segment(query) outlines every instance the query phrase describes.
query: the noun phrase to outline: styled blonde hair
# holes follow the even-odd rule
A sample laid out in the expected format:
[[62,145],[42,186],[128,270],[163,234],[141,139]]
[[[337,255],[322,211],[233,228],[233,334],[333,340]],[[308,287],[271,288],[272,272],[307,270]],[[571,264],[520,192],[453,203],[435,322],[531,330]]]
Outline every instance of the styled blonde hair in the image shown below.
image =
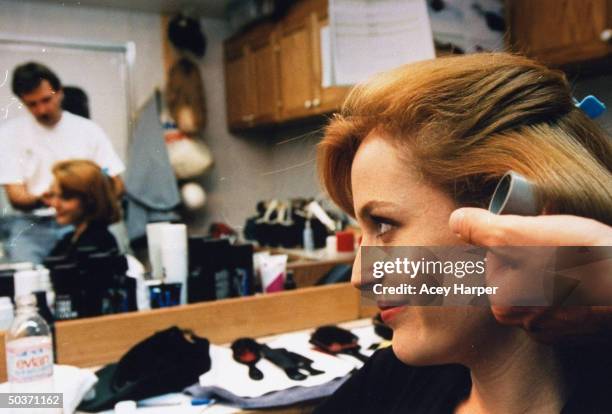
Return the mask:
[[400,152],[407,146],[411,154],[409,167],[413,168],[430,184],[446,192],[461,205],[486,207],[497,182],[506,171],[513,170],[532,180],[537,186],[540,205],[548,213],[576,214],[612,224],[612,140],[579,109],[574,106],[566,76],[524,57],[503,53],[484,53],[454,57],[449,57],[415,63],[381,74],[355,87],[348,96],[340,112],[333,117],[318,148],[319,175],[331,198],[348,213],[354,215],[351,187],[351,164],[360,143],[372,131],[380,132],[395,144]]
[[114,193],[112,179],[104,174],[99,166],[94,162],[87,160],[70,160],[56,163],[53,167],[52,171],[59,186],[62,192],[62,197],[67,198],[77,198],[81,201],[84,211],[86,221],[94,221],[109,224],[113,223],[119,220],[120,216],[119,206]]

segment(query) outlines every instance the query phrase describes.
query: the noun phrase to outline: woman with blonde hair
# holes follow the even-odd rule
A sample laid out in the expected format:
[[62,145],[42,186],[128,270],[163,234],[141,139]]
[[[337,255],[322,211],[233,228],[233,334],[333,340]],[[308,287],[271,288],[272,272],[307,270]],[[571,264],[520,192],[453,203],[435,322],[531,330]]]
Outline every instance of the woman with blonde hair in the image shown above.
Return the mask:
[[56,221],[61,225],[74,225],[74,230],[62,238],[51,251],[50,256],[70,256],[74,254],[79,246],[89,246],[99,252],[114,250],[118,249],[115,237],[108,230],[109,225],[119,220],[120,212],[113,187],[113,180],[105,174],[97,164],[88,160],[70,160],[56,163],[52,169],[54,180],[50,192],[50,205],[56,209]]
[[[465,244],[448,226],[451,213],[461,207],[486,207],[499,179],[511,169],[537,184],[539,209],[549,214],[574,214],[612,225],[612,141],[573,102],[566,76],[526,58],[500,53],[443,58],[411,64],[377,76],[353,89],[339,113],[331,120],[319,149],[320,177],[331,198],[358,221],[363,232],[362,246],[451,246]],[[392,349],[379,351],[329,399],[318,409],[319,413],[359,412],[378,413],[529,413],[612,412],[609,394],[610,358],[589,348],[552,346],[535,341],[524,329],[499,323],[489,307],[437,307],[401,306],[381,309],[383,319],[393,330]],[[352,282],[360,287],[359,256],[354,267]]]

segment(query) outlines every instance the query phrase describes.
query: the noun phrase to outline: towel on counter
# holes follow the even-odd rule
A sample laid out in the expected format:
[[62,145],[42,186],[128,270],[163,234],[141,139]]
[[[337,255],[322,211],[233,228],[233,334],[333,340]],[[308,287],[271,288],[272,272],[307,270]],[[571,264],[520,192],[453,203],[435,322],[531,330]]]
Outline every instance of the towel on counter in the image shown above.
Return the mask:
[[[53,370],[53,380],[54,392],[59,392],[63,394],[63,414],[73,414],[77,407],[87,392],[94,386],[98,379],[92,370],[78,368],[73,366],[63,365],[54,365]],[[11,389],[11,385],[7,382],[0,384],[0,393],[8,393]]]
[[181,201],[175,174],[170,164],[169,158],[164,139],[164,131],[159,116],[156,94],[144,106],[137,121],[132,138],[132,142],[125,182],[127,203],[128,201],[126,223],[130,241],[146,235],[146,224],[152,222],[177,220],[179,217],[175,210]]
[[[231,349],[210,344],[211,369],[199,377],[199,384],[203,387],[216,387],[224,389],[239,397],[258,397],[271,392],[279,391],[298,386],[307,387],[322,385],[334,379],[344,377],[354,369],[355,365],[339,358],[310,349],[291,350],[313,360],[313,368],[323,370],[324,374],[313,376],[308,376],[304,381],[296,381],[289,378],[284,371],[266,359],[261,359],[256,365],[264,375],[263,379],[258,381],[249,378],[247,366],[234,361]],[[273,343],[269,343],[270,348],[279,347]]]
[[[324,371],[322,375],[308,376],[304,381],[295,381],[288,378],[284,371],[265,359],[258,361],[256,365],[264,374],[264,378],[258,381],[250,379],[248,375],[248,367],[233,360],[232,352],[230,348],[211,345],[210,349],[212,365],[210,371],[200,376],[199,383],[185,389],[184,392],[198,398],[207,398],[216,397],[229,402],[243,409],[257,409],[279,407],[329,396],[347,380],[353,370],[361,367],[364,363],[349,355],[340,355],[334,356],[315,350],[309,342],[310,332],[297,332],[281,335],[266,344],[271,348],[284,348],[302,355],[313,361],[312,367]],[[382,340],[375,333],[372,325],[368,325],[351,330],[359,339],[362,353],[369,356],[374,352],[369,346]]]
[[320,385],[307,387],[297,386],[284,390],[270,393],[257,397],[250,398],[238,396],[222,388],[214,386],[210,387],[206,387],[196,384],[185,389],[184,392],[196,398],[211,398],[218,397],[242,409],[259,409],[281,407],[298,403],[327,397],[334,393],[349,377],[349,374],[343,377],[335,379]]

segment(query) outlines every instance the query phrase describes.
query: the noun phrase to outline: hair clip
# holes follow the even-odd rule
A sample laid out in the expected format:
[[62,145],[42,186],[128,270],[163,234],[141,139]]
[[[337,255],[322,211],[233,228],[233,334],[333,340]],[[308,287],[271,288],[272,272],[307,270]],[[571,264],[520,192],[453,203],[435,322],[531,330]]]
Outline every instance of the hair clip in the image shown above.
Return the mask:
[[101,168],[101,170],[102,174],[106,176],[106,177],[110,177],[109,172],[109,171],[108,167],[105,167]]
[[602,114],[606,109],[606,105],[593,95],[589,95],[580,101],[575,98],[573,98],[574,103],[576,107],[582,110],[588,117],[592,119],[596,118]]

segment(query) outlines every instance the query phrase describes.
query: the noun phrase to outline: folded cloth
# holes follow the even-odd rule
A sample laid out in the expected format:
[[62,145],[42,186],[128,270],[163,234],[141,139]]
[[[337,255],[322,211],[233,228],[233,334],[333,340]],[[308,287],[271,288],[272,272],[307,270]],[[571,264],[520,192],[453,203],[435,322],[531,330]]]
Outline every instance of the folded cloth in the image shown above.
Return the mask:
[[195,381],[202,372],[206,372],[210,367],[209,344],[207,339],[191,335],[190,340],[185,338],[183,331],[175,326],[159,332],[137,344],[124,355],[118,363],[108,365],[96,372],[99,380],[94,389],[96,394],[92,399],[86,400],[79,406],[80,411],[97,412],[113,407],[115,403],[124,400],[138,400],[157,395],[179,391]]
[[326,397],[332,394],[348,379],[349,375],[332,380],[320,385],[308,387],[297,386],[287,389],[251,398],[238,396],[223,388],[215,386],[205,387],[195,384],[185,389],[184,392],[196,398],[219,398],[243,409],[258,409],[280,407],[307,401],[314,400]]
[[[98,380],[95,374],[89,370],[66,365],[54,365],[53,376],[53,392],[63,393],[63,414],[70,414],[74,413],[77,407],[85,395],[94,385]],[[11,385],[7,382],[0,384],[0,393],[6,393],[11,392]],[[41,393],[41,390],[36,391]]]

